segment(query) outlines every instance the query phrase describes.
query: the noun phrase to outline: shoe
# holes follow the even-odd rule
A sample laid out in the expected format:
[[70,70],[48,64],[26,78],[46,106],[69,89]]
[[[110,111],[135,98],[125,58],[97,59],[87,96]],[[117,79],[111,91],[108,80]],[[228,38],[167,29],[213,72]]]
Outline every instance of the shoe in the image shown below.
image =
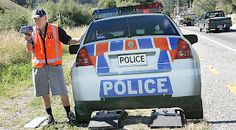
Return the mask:
[[69,112],[67,116],[67,117],[69,120],[69,124],[74,126],[75,125],[77,124],[77,121],[75,116],[73,112]]
[[54,125],[55,121],[53,117],[49,115],[47,118],[47,125]]

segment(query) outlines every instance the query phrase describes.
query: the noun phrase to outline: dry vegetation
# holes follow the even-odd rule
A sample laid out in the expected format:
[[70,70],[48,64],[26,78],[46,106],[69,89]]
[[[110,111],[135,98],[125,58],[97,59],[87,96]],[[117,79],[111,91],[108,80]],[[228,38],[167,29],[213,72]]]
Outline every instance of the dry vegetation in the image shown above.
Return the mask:
[[16,61],[27,61],[29,57],[29,55],[26,50],[24,44],[24,40],[23,36],[21,36],[18,32],[11,30],[13,31],[5,31],[0,33],[1,44],[0,47],[0,56],[1,54],[0,61],[0,65],[4,65],[9,64]]

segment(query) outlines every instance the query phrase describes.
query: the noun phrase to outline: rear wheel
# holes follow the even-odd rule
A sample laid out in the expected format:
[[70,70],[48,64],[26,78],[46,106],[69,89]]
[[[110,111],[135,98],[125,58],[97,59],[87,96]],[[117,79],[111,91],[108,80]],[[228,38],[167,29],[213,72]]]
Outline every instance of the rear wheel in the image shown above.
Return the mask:
[[89,115],[85,116],[78,115],[78,117],[76,114],[76,118],[79,123],[89,123],[90,119],[90,116]]
[[201,99],[198,103],[192,104],[192,106],[185,109],[184,108],[185,116],[188,120],[189,119],[202,119],[203,117],[203,111],[202,102]]
[[79,123],[89,123],[90,119],[91,113],[87,112],[86,113],[79,110],[77,110],[79,109],[75,107],[75,112],[76,118]]
[[201,109],[199,110],[197,110],[189,112],[185,112],[185,115],[187,119],[203,119],[203,110]]
[[228,32],[230,31],[230,27],[228,27],[224,29],[227,33]]
[[90,115],[76,115],[76,118],[79,123],[89,123],[90,119]]
[[207,33],[210,33],[210,30],[209,29],[205,29],[206,34]]

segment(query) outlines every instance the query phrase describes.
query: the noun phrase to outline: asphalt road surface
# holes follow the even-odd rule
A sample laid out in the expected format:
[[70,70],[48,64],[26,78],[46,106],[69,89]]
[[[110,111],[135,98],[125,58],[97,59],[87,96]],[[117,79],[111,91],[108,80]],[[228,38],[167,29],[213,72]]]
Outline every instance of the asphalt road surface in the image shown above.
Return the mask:
[[193,47],[199,55],[201,63],[202,85],[202,95],[204,114],[204,119],[208,122],[210,129],[215,130],[236,130],[236,29],[233,29],[229,32],[215,32],[211,33],[199,32],[199,29],[195,26],[191,27],[180,27],[184,34],[196,34],[198,37],[198,43],[193,44]]

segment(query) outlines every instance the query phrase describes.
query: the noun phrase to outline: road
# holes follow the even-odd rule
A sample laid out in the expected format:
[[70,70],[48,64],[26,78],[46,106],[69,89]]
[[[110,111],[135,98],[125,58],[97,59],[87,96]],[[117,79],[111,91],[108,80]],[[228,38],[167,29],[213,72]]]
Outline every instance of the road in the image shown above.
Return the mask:
[[181,27],[182,32],[185,34],[195,34],[199,37],[199,42],[194,44],[193,47],[197,52],[200,58],[201,63],[202,85],[202,96],[204,113],[204,117],[208,123],[210,129],[217,130],[236,130],[236,29],[231,30],[230,32],[212,33],[199,32],[199,29],[196,27]]

